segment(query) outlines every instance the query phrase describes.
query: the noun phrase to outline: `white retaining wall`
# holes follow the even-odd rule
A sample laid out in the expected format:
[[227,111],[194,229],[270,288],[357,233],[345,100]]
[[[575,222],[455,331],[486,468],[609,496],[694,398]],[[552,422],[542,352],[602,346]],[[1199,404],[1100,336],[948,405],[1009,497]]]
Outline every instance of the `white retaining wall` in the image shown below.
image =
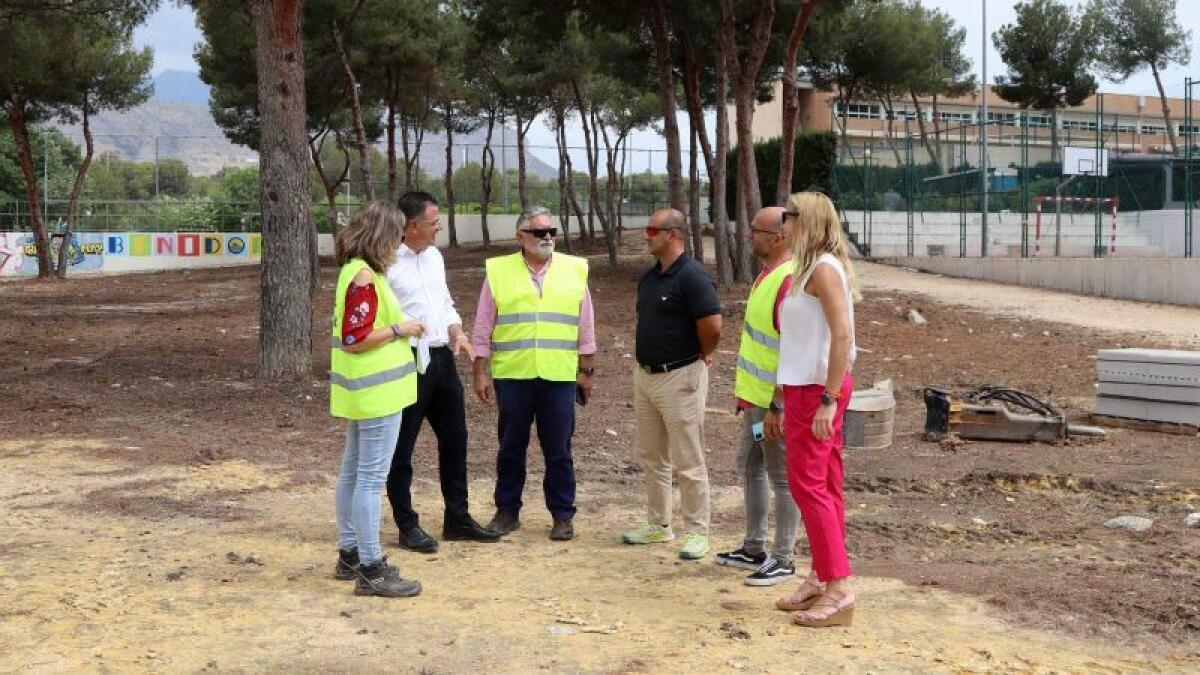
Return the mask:
[[[1180,257],[1184,254],[1184,213],[1181,209],[1118,213],[1115,250],[1118,256],[1157,256]],[[846,211],[844,215],[852,232],[864,243],[868,224],[870,228],[871,255],[878,257],[907,257],[907,213]],[[958,256],[960,241],[960,214],[955,212],[913,212],[914,256],[939,255]],[[1004,212],[989,215],[989,256],[1019,256],[1022,230],[1021,213]],[[1092,213],[1064,213],[1062,217],[1062,254],[1069,256],[1091,256],[1094,242],[1095,221]],[[980,251],[980,213],[966,213],[966,256],[977,257]],[[1053,256],[1055,215],[1046,212],[1042,217],[1041,256]],[[1028,226],[1030,256],[1034,255],[1038,244],[1035,214],[1030,214]],[[1112,218],[1106,214],[1102,218],[1103,243],[1107,250],[1112,236]],[[1193,252],[1200,256],[1200,222],[1193,230]]]
[[[120,232],[74,232],[69,262],[71,275],[95,273],[113,273],[252,264],[260,263],[262,242],[260,233]],[[31,234],[26,232],[0,232],[0,276],[32,276],[37,274],[36,248]],[[482,242],[481,218],[477,215],[459,215],[455,217],[459,244],[472,245]],[[488,220],[492,242],[503,242],[515,239],[516,215],[491,215]],[[330,256],[334,254],[333,237],[327,233],[318,236],[320,255]],[[622,220],[627,229],[645,228],[648,216],[627,216]],[[443,215],[437,244],[448,245],[448,215]],[[57,261],[60,238],[51,243],[51,256]],[[578,223],[572,218],[572,233],[577,233]],[[554,226],[560,225],[554,217]]]
[[883,262],[954,276],[1051,289],[1087,295],[1139,301],[1200,306],[1200,258],[1163,258],[1155,259],[1119,258],[1068,258],[1052,259],[926,257],[908,258],[885,258]]

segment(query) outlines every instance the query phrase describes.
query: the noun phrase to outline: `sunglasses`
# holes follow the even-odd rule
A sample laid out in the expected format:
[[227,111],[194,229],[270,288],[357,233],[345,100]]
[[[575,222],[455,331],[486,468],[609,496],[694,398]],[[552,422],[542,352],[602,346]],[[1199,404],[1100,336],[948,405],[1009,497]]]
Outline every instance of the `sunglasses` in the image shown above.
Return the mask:
[[530,229],[522,230],[522,232],[531,235],[535,238],[540,239],[544,238],[548,235],[552,238],[556,237],[557,233],[557,228],[538,228],[536,229]]
[[670,227],[666,228],[662,228],[654,226],[645,226],[645,232],[648,237],[654,237],[661,233],[671,231],[679,228]]
[[762,228],[757,228],[751,227],[750,230],[753,233],[758,233],[772,235],[782,235],[783,233],[778,231],[770,230]]
[[789,210],[782,213],[782,218],[785,220],[790,217],[798,218],[800,214],[798,211],[793,211]]

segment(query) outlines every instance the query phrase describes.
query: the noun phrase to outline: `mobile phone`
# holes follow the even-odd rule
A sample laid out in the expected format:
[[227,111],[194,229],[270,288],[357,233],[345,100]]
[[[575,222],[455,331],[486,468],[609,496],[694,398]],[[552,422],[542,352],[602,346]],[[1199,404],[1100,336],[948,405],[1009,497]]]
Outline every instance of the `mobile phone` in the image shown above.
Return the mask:
[[576,403],[581,406],[585,406],[587,404],[588,400],[587,396],[584,393],[583,388],[577,385],[576,392]]
[[751,430],[754,441],[759,442],[763,441],[765,437],[764,430],[764,425],[762,421],[751,424]]

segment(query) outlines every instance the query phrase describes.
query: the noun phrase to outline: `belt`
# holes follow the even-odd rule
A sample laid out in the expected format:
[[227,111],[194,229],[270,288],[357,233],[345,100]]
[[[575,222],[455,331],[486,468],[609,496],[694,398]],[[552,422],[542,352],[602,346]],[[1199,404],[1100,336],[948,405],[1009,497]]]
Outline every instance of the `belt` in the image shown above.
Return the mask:
[[678,361],[657,365],[638,364],[641,369],[650,374],[663,374],[692,364],[696,362],[701,358],[698,354]]

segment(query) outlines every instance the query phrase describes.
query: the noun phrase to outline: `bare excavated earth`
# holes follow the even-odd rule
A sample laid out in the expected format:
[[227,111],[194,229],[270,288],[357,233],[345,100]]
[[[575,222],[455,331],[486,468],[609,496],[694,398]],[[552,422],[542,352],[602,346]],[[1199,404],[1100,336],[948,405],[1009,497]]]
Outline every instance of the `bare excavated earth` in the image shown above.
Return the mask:
[[[617,543],[641,513],[641,485],[629,391],[635,281],[649,260],[626,256],[614,271],[593,259],[601,350],[596,398],[579,414],[575,453],[580,483],[578,541],[563,545],[546,539],[549,518],[540,505],[540,462],[533,450],[523,529],[497,546],[448,543],[433,557],[396,549],[393,524],[385,517],[384,534],[391,560],[426,586],[420,598],[392,601],[351,596],[349,584],[332,580],[332,488],[344,427],[327,415],[326,352],[317,340],[313,381],[272,385],[253,379],[257,338],[257,267],[0,285],[0,661],[6,669],[142,671],[318,670],[652,672],[715,671],[1186,671],[1200,668],[1200,528],[1188,529],[1183,518],[1200,509],[1200,438],[1111,429],[1108,438],[1059,445],[979,443],[943,446],[921,440],[924,412],[918,393],[926,385],[1009,385],[1051,398],[1074,418],[1084,419],[1092,403],[1096,349],[1120,346],[1189,346],[1174,322],[1200,321],[1200,311],[1141,305],[1135,322],[1112,324],[1128,304],[1088,298],[1053,323],[1044,315],[992,306],[1001,291],[963,291],[958,281],[862,265],[866,299],[858,306],[859,384],[890,377],[898,384],[897,434],[891,449],[847,454],[848,539],[861,597],[854,628],[806,632],[771,607],[786,586],[758,590],[744,586],[739,573],[712,564],[679,562],[672,547],[630,548]],[[726,337],[713,372],[707,433],[714,490],[714,543],[734,547],[743,533],[740,492],[733,462],[737,427],[730,391],[745,288],[726,292]],[[495,411],[470,400],[472,504],[477,518],[488,519],[495,454]],[[464,317],[472,317],[484,259],[502,248],[447,253],[451,284]],[[418,504],[432,525],[440,509],[432,438],[423,436],[418,453]],[[1156,521],[1144,534],[1103,528],[1106,519],[1141,514]],[[328,267],[314,325],[325,330],[334,270]],[[903,316],[917,307],[930,324],[913,326]]]

